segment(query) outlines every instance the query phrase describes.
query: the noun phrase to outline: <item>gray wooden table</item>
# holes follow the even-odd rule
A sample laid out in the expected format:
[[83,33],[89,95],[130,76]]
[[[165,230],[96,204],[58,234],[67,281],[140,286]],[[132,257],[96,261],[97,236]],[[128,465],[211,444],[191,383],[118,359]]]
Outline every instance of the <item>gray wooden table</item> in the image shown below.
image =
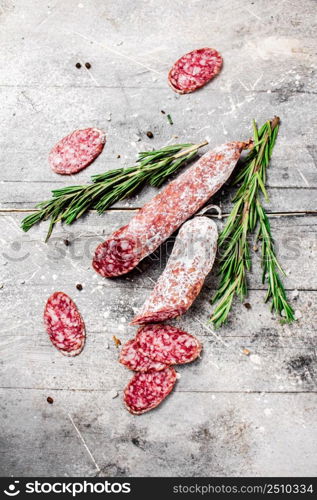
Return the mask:
[[[228,475],[242,476],[317,475],[316,427],[317,201],[316,90],[316,1],[280,1],[206,0],[166,2],[162,0],[76,0],[43,2],[38,0],[1,0],[0,5],[1,70],[0,75],[1,109],[0,257],[1,281],[1,475],[175,476]],[[47,225],[42,225],[23,235],[19,223],[35,203],[48,198],[53,187],[87,182],[91,174],[133,163],[139,150],[176,142],[209,140],[211,147],[226,141],[249,138],[252,117],[260,123],[277,114],[283,119],[269,175],[270,214],[279,257],[287,272],[285,283],[299,321],[291,326],[282,326],[265,305],[257,258],[250,282],[249,309],[236,302],[229,324],[217,332],[206,325],[211,309],[209,301],[218,280],[213,271],[193,308],[176,323],[200,337],[205,349],[201,360],[178,370],[181,376],[173,395],[156,410],[136,418],[123,409],[122,391],[131,374],[117,362],[118,353],[111,336],[115,335],[125,342],[136,330],[127,324],[158,278],[165,261],[147,259],[130,275],[111,281],[103,279],[91,270],[91,252],[103,237],[126,222],[155,191],[150,188],[100,217],[93,213],[72,226],[56,229],[48,245],[43,243]],[[48,296],[57,289],[72,295],[86,320],[87,342],[84,352],[76,359],[63,358],[51,345],[42,325],[43,306]],[[107,131],[107,143],[103,153],[89,169],[69,179],[50,172],[46,154],[56,141],[74,129],[94,125]],[[170,65],[186,51],[205,46],[217,47],[225,59],[222,74],[202,90],[189,96],[178,96],[167,86],[166,77]],[[215,199],[228,213],[232,190],[225,188]],[[171,127],[161,109],[171,114],[174,123]],[[145,135],[149,129],[155,134],[152,140]],[[55,400],[51,406],[46,401],[48,395]],[[66,248],[63,241],[66,237],[72,244]],[[241,351],[246,347],[251,352],[248,357]],[[77,282],[83,285],[83,291],[76,290]],[[90,71],[82,66],[90,61]]]

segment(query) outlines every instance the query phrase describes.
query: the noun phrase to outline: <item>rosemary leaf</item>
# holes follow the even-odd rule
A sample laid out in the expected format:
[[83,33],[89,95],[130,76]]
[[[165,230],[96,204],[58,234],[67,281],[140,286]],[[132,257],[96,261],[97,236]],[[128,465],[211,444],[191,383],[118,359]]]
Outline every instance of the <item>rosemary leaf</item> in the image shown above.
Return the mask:
[[276,116],[271,122],[267,121],[259,130],[253,120],[253,131],[254,139],[253,148],[247,156],[245,164],[236,176],[235,183],[241,183],[233,199],[234,206],[219,237],[218,244],[220,252],[220,280],[218,288],[212,299],[212,303],[218,302],[210,320],[218,328],[227,321],[235,294],[243,301],[248,292],[247,281],[247,274],[251,269],[251,255],[248,235],[252,233],[257,229],[257,238],[261,243],[261,254],[262,276],[263,283],[267,282],[268,288],[265,301],[272,300],[271,309],[282,317],[284,322],[290,322],[295,319],[293,310],[287,300],[286,292],[279,274],[285,274],[277,259],[269,220],[260,200],[261,193],[268,202],[268,195],[265,187],[266,181],[266,172],[276,140],[280,121]]
[[51,199],[36,204],[36,211],[23,219],[21,225],[24,232],[29,231],[34,225],[46,220],[50,220],[49,228],[46,238],[46,242],[51,235],[55,225],[59,222],[71,224],[93,208],[101,214],[115,203],[132,195],[146,183],[153,186],[159,187],[169,176],[173,174],[188,161],[195,157],[199,149],[208,144],[206,141],[200,144],[194,144],[190,143],[170,145],[154,151],[140,152],[136,165],[126,168],[116,169],[92,176],[92,183],[87,185],[69,186],[53,190]]

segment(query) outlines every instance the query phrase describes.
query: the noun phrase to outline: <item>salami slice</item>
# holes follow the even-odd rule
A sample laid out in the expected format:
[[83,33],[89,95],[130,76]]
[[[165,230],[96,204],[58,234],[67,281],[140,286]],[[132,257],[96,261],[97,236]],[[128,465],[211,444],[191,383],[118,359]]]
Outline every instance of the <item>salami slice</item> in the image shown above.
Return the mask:
[[140,350],[138,341],[135,339],[131,339],[124,345],[121,351],[119,360],[121,364],[125,365],[125,366],[134,371],[142,372],[155,371],[160,371],[166,368],[166,364],[161,363],[153,361],[149,357],[144,355]]
[[76,130],[59,141],[52,149],[49,155],[49,163],[53,171],[58,174],[67,175],[74,174],[85,168],[95,160],[102,151],[106,141],[105,134],[103,131],[96,128],[88,128],[81,130]]
[[63,355],[71,357],[78,355],[82,351],[85,341],[85,328],[83,320],[75,304],[69,296],[62,292],[56,292],[51,295],[47,301],[44,312],[44,321],[47,332],[53,344]]
[[172,390],[176,381],[176,371],[171,367],[166,367],[163,371],[156,372],[136,373],[124,391],[124,403],[131,414],[139,415],[151,410],[159,405],[168,395]]
[[151,325],[147,325],[139,329],[136,338],[138,340],[141,352],[155,361],[169,365],[189,363],[196,359],[200,354],[202,347],[200,343],[195,337],[180,329],[169,325],[153,324]]
[[220,72],[223,61],[221,56],[215,49],[209,48],[204,48],[195,50],[184,55],[175,63],[169,72],[168,77],[168,82],[174,91],[180,94],[190,93],[198,89],[206,84]]
[[173,249],[167,264],[154,289],[139,312],[131,323],[136,324],[159,322],[184,314],[189,308],[200,292],[207,274],[211,271],[216,254],[218,234],[216,225],[210,218],[199,216],[186,222],[181,228],[175,241]]
[[170,183],[141,209],[137,213],[128,224],[117,231],[97,247],[93,261],[93,268],[100,274],[105,277],[119,276],[128,272],[136,266],[138,262],[151,253],[177,229],[185,221],[200,209],[216,191],[220,189],[232,172],[240,156],[241,151],[246,145],[240,142],[231,142],[218,147],[202,156],[198,161]]

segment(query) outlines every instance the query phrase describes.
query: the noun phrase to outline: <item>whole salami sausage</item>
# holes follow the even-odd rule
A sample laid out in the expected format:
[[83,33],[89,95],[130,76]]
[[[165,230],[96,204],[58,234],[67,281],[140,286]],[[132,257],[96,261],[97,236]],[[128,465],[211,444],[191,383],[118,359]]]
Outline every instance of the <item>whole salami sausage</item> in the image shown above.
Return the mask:
[[78,355],[83,349],[85,341],[85,328],[83,320],[75,304],[69,296],[63,292],[56,292],[51,295],[47,301],[44,312],[44,321],[46,329],[52,343],[63,355],[72,357]]
[[155,371],[143,373],[142,372],[136,373],[124,391],[124,401],[126,406],[130,413],[138,415],[142,414],[158,406],[168,395],[172,390],[175,384],[177,376],[175,370],[171,367],[167,367],[163,370],[158,372]]
[[218,147],[204,155],[195,163],[168,185],[142,208],[132,219],[129,224],[121,228],[114,233],[104,242],[97,247],[93,261],[93,268],[100,274],[105,277],[119,276],[130,271],[145,257],[151,253],[164,241],[185,221],[200,209],[209,199],[226,182],[233,170],[246,144],[241,142],[231,142]]
[[52,149],[49,155],[49,163],[53,171],[58,174],[67,175],[74,174],[85,168],[95,160],[98,155],[102,152],[104,145],[106,141],[104,132],[96,128],[86,128],[88,129],[76,130],[59,141]]
[[175,63],[169,72],[168,77],[169,84],[176,93],[183,94],[193,92],[207,83],[219,73],[221,69],[223,61],[221,56],[215,49],[209,48],[204,48],[195,50],[184,55]]
[[202,347],[197,338],[180,329],[169,325],[154,324],[144,326],[139,329],[136,338],[139,344],[139,348],[142,353],[150,358],[154,361],[168,365],[184,364],[194,361],[200,354]]
[[166,364],[154,361],[149,357],[144,354],[140,349],[139,343],[137,339],[131,339],[124,345],[121,351],[119,359],[120,363],[124,365],[131,370],[141,372],[156,371],[160,371],[166,368]]
[[218,234],[216,224],[209,218],[199,216],[186,222],[181,228],[176,238],[173,249],[167,264],[155,287],[138,314],[134,318],[131,323],[136,324],[159,322],[176,317],[185,313],[193,303],[202,288],[205,278],[212,268],[216,254]]

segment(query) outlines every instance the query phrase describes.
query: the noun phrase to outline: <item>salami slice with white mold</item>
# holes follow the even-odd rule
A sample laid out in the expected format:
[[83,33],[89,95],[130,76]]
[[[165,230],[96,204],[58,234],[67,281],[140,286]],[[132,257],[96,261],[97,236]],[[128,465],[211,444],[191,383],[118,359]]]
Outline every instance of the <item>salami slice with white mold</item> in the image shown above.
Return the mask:
[[168,395],[172,390],[175,384],[177,377],[176,371],[171,367],[167,367],[163,370],[158,372],[155,371],[143,373],[136,373],[125,389],[124,392],[124,402],[129,412],[135,415],[140,415],[153,409],[159,405]]
[[169,84],[176,93],[183,94],[190,93],[202,87],[217,75],[221,70],[223,62],[221,55],[215,49],[209,48],[203,48],[194,50],[184,55],[179,59],[175,63],[169,72],[168,77]]
[[139,342],[135,339],[131,339],[123,346],[120,355],[119,359],[120,363],[124,365],[131,370],[139,372],[160,371],[166,368],[166,364],[154,361],[149,357],[144,355],[140,350]]
[[74,302],[68,295],[63,292],[56,292],[51,295],[47,301],[44,312],[44,321],[46,329],[52,343],[63,355],[71,357],[78,355],[83,349],[85,341],[85,326],[82,318]]
[[154,324],[146,325],[139,329],[136,338],[139,344],[139,348],[142,353],[150,358],[154,361],[171,365],[184,364],[194,361],[200,355],[202,347],[199,341],[195,337],[180,329],[170,325]]
[[86,129],[76,130],[59,141],[52,149],[49,155],[49,164],[54,172],[63,175],[69,175],[77,173],[92,163],[99,155],[102,151],[106,140],[105,134],[102,130],[95,128],[88,128]]

